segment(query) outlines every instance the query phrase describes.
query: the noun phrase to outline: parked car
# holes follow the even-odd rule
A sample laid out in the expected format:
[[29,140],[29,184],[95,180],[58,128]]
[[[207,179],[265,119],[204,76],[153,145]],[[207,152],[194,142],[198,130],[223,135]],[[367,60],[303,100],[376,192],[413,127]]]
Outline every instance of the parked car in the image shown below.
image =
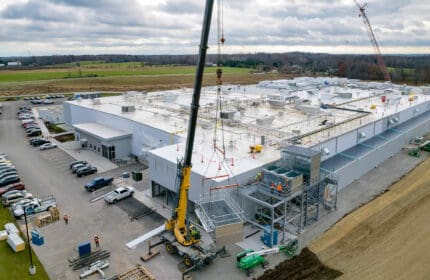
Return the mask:
[[100,177],[96,178],[84,185],[86,190],[91,192],[97,189],[101,188],[110,184],[113,182],[113,178],[107,178]]
[[46,143],[50,143],[51,142],[45,139],[36,139],[38,140],[34,140],[31,144],[36,147],[37,146],[39,146]]
[[25,189],[25,185],[23,183],[19,182],[20,183],[9,184],[11,185],[5,186],[0,188],[0,198],[4,194],[13,190],[20,191],[18,190],[23,190]]
[[83,164],[82,162],[81,164],[77,164],[72,167],[72,172],[75,173],[76,173],[77,170],[84,167],[91,167],[91,165],[87,163]]
[[42,134],[41,131],[42,130],[34,130],[26,134],[28,137],[36,136],[40,136]]
[[54,101],[49,99],[46,99],[42,101],[44,102],[42,103],[47,104],[54,104]]
[[5,172],[2,172],[0,175],[0,180],[9,176],[14,175],[18,175],[16,170],[9,170]]
[[27,126],[24,128],[25,133],[26,132],[27,133],[34,130],[40,130],[40,129],[39,125],[35,124]]
[[27,119],[32,119],[34,116],[32,114],[28,113],[21,113],[23,114],[19,114],[18,117],[20,120]]
[[12,184],[12,183],[16,183],[20,181],[20,177],[17,175],[11,175],[9,176],[8,176],[0,180],[0,187],[6,186]]
[[45,150],[55,148],[57,147],[57,145],[52,143],[44,143],[46,144],[42,144],[39,148],[41,150]]
[[52,207],[56,207],[56,202],[54,198],[46,200],[37,199],[28,205],[24,208],[22,207],[18,207],[13,210],[13,215],[17,218],[19,219],[24,216],[24,210],[25,208],[26,215],[30,215],[39,213],[44,211],[48,211]]
[[69,168],[72,169],[74,165],[79,164],[87,164],[87,161],[78,160],[76,161],[72,161],[74,162],[70,163]]
[[26,207],[33,202],[38,200],[38,198],[25,198],[20,200],[16,202],[15,202],[10,205],[10,209],[13,211],[18,208],[21,207]]
[[87,176],[88,175],[93,174],[97,172],[97,168],[95,167],[88,166],[90,167],[86,167],[84,168],[78,169],[76,173],[77,177]]
[[22,190],[24,191],[13,191],[5,193],[2,197],[2,203],[5,207],[10,205],[22,199],[27,198],[31,198],[33,197],[32,194],[27,192],[28,191]]
[[134,192],[134,188],[130,186],[126,186],[124,187],[119,187],[117,188],[113,191],[107,194],[104,198],[105,201],[109,204],[116,203],[116,202],[125,198],[133,196]]
[[7,172],[11,170],[15,170],[15,167],[11,165],[7,165],[3,166],[0,166],[0,173]]
[[42,137],[33,137],[35,138],[30,138],[29,140],[29,144],[33,144],[33,142],[43,139]]

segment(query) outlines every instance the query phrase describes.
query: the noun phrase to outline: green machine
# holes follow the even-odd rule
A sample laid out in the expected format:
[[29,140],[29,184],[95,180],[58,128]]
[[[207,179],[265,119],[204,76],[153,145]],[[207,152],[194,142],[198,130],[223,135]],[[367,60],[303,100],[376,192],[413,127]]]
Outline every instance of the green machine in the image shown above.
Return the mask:
[[418,148],[413,148],[415,149],[410,149],[408,153],[410,156],[416,157],[420,157],[420,149]]
[[420,150],[427,151],[425,152],[430,152],[430,141],[428,141],[424,142],[424,143],[420,145]]
[[239,253],[236,257],[237,263],[237,267],[245,271],[249,277],[253,273],[253,269],[261,264],[262,268],[267,268],[269,264],[266,258],[267,255],[274,254],[280,252],[284,252],[288,257],[292,257],[296,252],[298,247],[298,243],[297,239],[289,241],[286,245],[281,245],[277,247],[263,250],[259,251],[255,251],[251,249],[246,250]]

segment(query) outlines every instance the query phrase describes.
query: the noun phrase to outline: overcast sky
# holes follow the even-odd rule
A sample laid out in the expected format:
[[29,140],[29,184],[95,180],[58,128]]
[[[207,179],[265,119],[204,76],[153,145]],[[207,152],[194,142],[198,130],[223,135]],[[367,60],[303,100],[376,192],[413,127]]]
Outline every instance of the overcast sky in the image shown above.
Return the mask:
[[[0,0],[0,56],[68,54],[191,54],[197,53],[205,0]],[[226,42],[222,52],[229,53],[279,52],[300,51],[338,53],[373,53],[363,22],[358,16],[358,10],[352,0],[224,0],[224,34]],[[430,5],[428,0],[368,0],[367,13],[383,53],[430,53]],[[216,52],[216,15],[217,9],[215,4],[211,32],[210,53]]]

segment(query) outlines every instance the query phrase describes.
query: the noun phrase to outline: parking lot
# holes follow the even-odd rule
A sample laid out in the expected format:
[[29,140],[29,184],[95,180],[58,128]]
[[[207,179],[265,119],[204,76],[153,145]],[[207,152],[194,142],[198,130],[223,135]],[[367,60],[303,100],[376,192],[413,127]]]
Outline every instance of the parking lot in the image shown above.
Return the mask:
[[[68,258],[77,256],[76,247],[79,243],[92,239],[95,234],[99,235],[101,239],[101,248],[111,252],[110,267],[104,270],[107,278],[132,268],[139,262],[139,258],[146,250],[145,245],[133,251],[126,248],[125,244],[140,235],[158,226],[164,222],[164,218],[155,213],[138,218],[149,209],[136,199],[132,198],[120,202],[115,205],[107,205],[102,199],[95,202],[89,202],[93,196],[84,189],[83,185],[95,177],[102,176],[119,177],[122,172],[145,168],[141,165],[133,165],[123,166],[103,173],[99,173],[80,178],[75,177],[69,169],[69,163],[76,159],[59,148],[43,151],[29,145],[16,114],[17,107],[29,104],[17,101],[3,104],[3,113],[0,119],[0,151],[6,153],[17,169],[28,190],[37,196],[53,194],[60,209],[60,217],[66,212],[70,218],[68,226],[61,220],[39,229],[44,236],[46,244],[40,247],[32,246],[48,273],[51,279],[77,279],[80,271],[74,271],[68,267]],[[162,272],[160,279],[179,279],[181,276],[176,266],[178,261],[162,251],[160,261],[150,262],[144,265],[150,270],[156,272]],[[148,187],[143,183],[135,184],[136,192],[141,192]],[[99,275],[93,275],[87,279],[99,279]],[[128,184],[124,179],[120,179],[121,184]],[[135,197],[143,197],[141,193]]]

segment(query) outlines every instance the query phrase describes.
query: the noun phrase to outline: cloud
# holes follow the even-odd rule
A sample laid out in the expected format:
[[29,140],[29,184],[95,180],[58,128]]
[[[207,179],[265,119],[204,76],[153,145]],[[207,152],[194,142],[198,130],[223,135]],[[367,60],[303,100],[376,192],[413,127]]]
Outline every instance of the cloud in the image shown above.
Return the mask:
[[[110,0],[2,0],[0,4],[0,56],[27,55],[30,51],[32,55],[59,54],[105,53],[152,54],[170,54],[197,53],[204,7],[204,0],[128,0],[124,1]],[[237,0],[224,2],[223,13],[224,32],[226,43],[223,52],[287,51],[300,51],[304,50],[338,52],[373,52],[362,19],[358,17],[358,9],[351,0],[318,0],[314,1],[298,0]],[[430,14],[430,5],[418,0],[367,0],[366,11],[382,50],[388,52],[430,52],[430,22],[427,15]],[[216,22],[217,8],[215,4],[210,39],[210,52],[216,51]]]

